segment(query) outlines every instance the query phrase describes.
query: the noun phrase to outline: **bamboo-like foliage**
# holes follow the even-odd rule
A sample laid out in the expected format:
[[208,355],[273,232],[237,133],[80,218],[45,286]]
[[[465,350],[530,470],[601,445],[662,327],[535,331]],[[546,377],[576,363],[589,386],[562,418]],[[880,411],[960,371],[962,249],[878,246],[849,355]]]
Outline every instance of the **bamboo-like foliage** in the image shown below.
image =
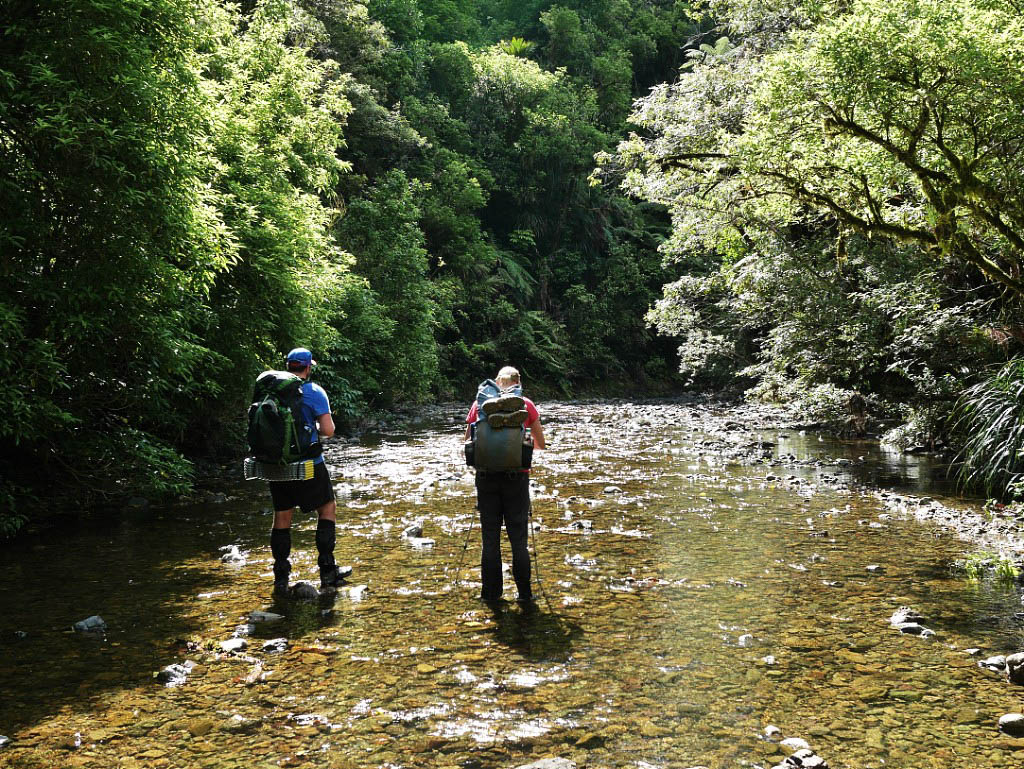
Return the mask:
[[964,486],[979,489],[990,495],[999,496],[1013,493],[1013,488],[1024,476],[1024,359],[1016,358],[1003,366],[992,376],[981,381],[966,390],[958,402],[954,414],[956,428],[966,436],[958,458],[961,464],[957,475]]

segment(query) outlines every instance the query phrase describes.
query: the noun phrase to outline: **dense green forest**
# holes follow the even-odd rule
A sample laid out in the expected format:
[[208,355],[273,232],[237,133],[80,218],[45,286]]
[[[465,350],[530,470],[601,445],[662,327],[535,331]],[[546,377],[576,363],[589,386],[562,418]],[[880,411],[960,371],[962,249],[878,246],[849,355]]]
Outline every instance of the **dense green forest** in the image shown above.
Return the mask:
[[602,172],[638,198],[668,206],[674,227],[662,251],[682,269],[649,316],[663,331],[681,337],[681,367],[699,381],[736,377],[749,386],[748,396],[797,404],[803,414],[840,424],[863,413],[896,424],[885,437],[894,444],[948,445],[960,452],[962,479],[992,494],[1012,493],[1024,466],[1024,368],[1016,359],[1024,342],[1024,195],[1024,6],[1017,0],[771,0],[715,0],[709,4],[722,34],[690,51],[678,77],[637,102],[631,119],[637,127],[615,152],[601,157]]
[[675,375],[674,344],[646,326],[644,315],[670,274],[656,249],[669,228],[665,210],[591,183],[595,152],[612,149],[624,133],[632,99],[675,73],[697,25],[685,4],[619,0],[569,3],[448,0],[275,0],[231,4],[213,0],[8,2],[0,63],[0,238],[4,279],[0,289],[0,365],[4,374],[0,508],[21,510],[39,488],[85,500],[179,493],[192,481],[190,458],[239,455],[242,416],[258,371],[283,365],[283,352],[300,344],[314,349],[338,419],[352,421],[369,410],[466,393],[505,362],[514,361],[532,384],[564,395],[613,382],[666,383]]
[[13,531],[36,504],[67,495],[82,501],[179,494],[194,480],[190,459],[237,455],[253,377],[299,343],[314,350],[338,419],[352,423],[368,411],[462,394],[505,362],[515,362],[531,384],[565,396],[614,386],[712,388],[796,406],[822,422],[888,425],[893,442],[964,447],[965,476],[993,493],[1013,492],[1024,449],[1021,298],[1024,293],[1024,9],[1015,0],[565,0],[245,0],[7,0],[0,58],[0,361],[6,385],[1,391],[0,528]]

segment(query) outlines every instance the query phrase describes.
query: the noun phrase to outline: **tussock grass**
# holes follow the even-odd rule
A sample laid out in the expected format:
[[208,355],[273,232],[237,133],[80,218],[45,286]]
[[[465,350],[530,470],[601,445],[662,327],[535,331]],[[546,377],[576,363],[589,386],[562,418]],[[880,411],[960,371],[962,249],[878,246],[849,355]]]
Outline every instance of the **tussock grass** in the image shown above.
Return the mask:
[[1017,358],[1002,366],[998,372],[967,389],[959,399],[953,411],[954,429],[964,436],[963,446],[958,456],[959,463],[958,479],[965,487],[976,488],[996,498],[1014,494],[1015,488],[1024,478],[1024,359]]

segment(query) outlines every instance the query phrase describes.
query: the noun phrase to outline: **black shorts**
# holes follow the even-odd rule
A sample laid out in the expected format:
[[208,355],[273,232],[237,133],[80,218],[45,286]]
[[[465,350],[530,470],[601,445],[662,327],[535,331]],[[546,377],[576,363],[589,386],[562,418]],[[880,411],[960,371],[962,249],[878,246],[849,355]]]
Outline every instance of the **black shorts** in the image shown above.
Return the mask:
[[321,462],[315,465],[313,478],[308,480],[280,481],[269,482],[270,490],[273,502],[274,511],[278,512],[300,507],[303,512],[309,513],[326,504],[336,499],[331,479],[326,467],[326,463]]

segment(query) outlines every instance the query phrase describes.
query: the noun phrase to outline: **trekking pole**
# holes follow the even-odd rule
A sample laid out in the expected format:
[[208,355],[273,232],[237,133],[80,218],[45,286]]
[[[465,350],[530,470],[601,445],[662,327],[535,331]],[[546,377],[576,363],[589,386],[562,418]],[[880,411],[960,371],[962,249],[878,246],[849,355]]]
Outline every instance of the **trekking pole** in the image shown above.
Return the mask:
[[459,588],[461,572],[461,565],[468,547],[470,536],[474,527],[474,519],[471,518],[470,526],[468,527],[465,539],[457,561],[455,587],[456,591]]
[[553,608],[544,587],[539,567],[538,551],[536,544],[536,535],[534,529],[532,496],[529,501],[528,514],[528,522],[533,554],[534,572],[539,591],[552,615],[557,617],[557,613]]

